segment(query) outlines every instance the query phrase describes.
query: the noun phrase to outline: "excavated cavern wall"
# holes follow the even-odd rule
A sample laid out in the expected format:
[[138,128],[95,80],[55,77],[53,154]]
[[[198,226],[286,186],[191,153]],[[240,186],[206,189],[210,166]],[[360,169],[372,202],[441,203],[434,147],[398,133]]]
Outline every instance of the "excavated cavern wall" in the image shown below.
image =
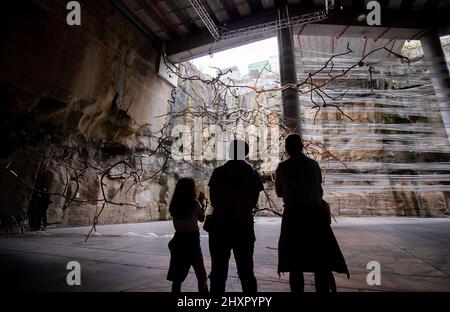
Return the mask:
[[[302,109],[302,133],[306,139],[312,139],[323,144],[337,159],[318,159],[324,175],[324,197],[330,203],[334,216],[386,216],[443,217],[449,215],[450,188],[448,184],[449,178],[450,147],[425,63],[419,59],[409,65],[392,59],[379,62],[373,78],[374,93],[371,92],[366,69],[355,70],[352,76],[338,81],[335,87],[337,94],[343,94],[348,88],[348,94],[340,101],[336,102],[353,120],[346,118],[334,108],[323,109],[316,115],[309,100],[309,94],[301,97]],[[263,193],[259,199],[260,215],[273,215],[269,210],[282,210],[284,204],[276,195],[270,172],[265,171],[265,188],[270,199]],[[211,98],[210,90],[200,83],[187,80],[182,84],[187,93],[194,91],[202,98]],[[229,105],[256,106],[255,95],[244,93],[238,100],[233,97],[225,99]],[[192,98],[178,91],[175,106],[180,111],[190,106],[201,105],[201,101],[192,104]],[[239,85],[254,85],[254,77],[241,77]],[[185,64],[191,75],[203,75],[193,64]],[[262,74],[259,78],[260,84],[273,82],[273,76]],[[271,105],[276,112],[279,99],[271,98],[275,105]],[[266,94],[262,94],[259,98],[260,103],[265,103]],[[202,166],[205,170],[213,166],[204,162]],[[189,122],[183,119],[179,122],[184,124]],[[315,60],[322,66],[321,60]]]
[[[123,159],[150,153],[154,147],[148,135],[160,129],[165,120],[155,117],[166,113],[172,87],[157,75],[160,56],[155,47],[106,1],[83,0],[81,26],[67,26],[67,1],[35,1],[12,3],[3,22],[0,46],[0,72],[1,150],[0,161],[2,168],[8,167],[18,174],[22,181],[3,168],[0,177],[0,232],[13,232],[28,229],[35,220],[36,195],[23,182],[40,189],[48,188],[50,193],[63,193],[78,200],[101,198],[99,169]],[[109,205],[101,215],[100,223],[134,222],[163,219],[167,217],[167,200],[178,175],[168,170],[165,175],[151,179],[127,192],[119,189],[120,181],[108,180],[105,189],[118,202],[135,202],[139,207]],[[101,207],[101,202],[87,204],[73,201],[67,208],[68,198],[52,195],[47,214],[49,224],[57,226],[91,225],[95,211]],[[143,176],[149,176],[161,166],[164,157],[160,155],[144,160]],[[78,191],[75,183],[77,173],[79,181]]]
[[[323,109],[316,117],[316,112],[310,109],[309,95],[301,97],[303,120],[303,135],[324,144],[333,154],[347,166],[336,160],[319,159],[324,177],[324,197],[329,202],[334,215],[359,216],[444,217],[450,215],[449,204],[450,197],[449,180],[450,146],[436,98],[431,82],[427,65],[421,58],[417,58],[409,64],[395,61],[391,58],[377,63],[373,79],[374,94],[370,92],[369,82],[365,73],[355,70],[353,78],[343,79],[334,86],[336,90],[348,90],[346,97],[337,103],[352,119],[345,118],[335,109]],[[273,183],[267,181],[265,188],[278,206],[282,208],[282,203],[276,197]],[[259,202],[262,207],[269,207],[267,198],[262,197]]]

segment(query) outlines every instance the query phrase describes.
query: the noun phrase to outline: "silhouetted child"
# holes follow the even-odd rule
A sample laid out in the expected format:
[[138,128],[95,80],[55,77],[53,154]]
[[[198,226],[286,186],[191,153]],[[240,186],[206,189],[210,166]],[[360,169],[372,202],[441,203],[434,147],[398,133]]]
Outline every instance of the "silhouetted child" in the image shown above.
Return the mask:
[[[198,280],[198,288],[199,292],[208,292],[207,279],[207,274],[204,265],[200,242],[200,238],[198,221],[203,222],[205,218],[204,205],[196,198],[195,185],[194,180],[190,178],[181,178],[177,183],[169,208],[169,211],[172,217],[174,227],[176,231],[174,237],[169,243],[169,248],[171,255],[170,265],[167,279],[172,282],[172,292],[181,292],[181,285],[187,276],[191,266],[193,267]],[[199,199],[203,202],[204,196],[201,192]]]

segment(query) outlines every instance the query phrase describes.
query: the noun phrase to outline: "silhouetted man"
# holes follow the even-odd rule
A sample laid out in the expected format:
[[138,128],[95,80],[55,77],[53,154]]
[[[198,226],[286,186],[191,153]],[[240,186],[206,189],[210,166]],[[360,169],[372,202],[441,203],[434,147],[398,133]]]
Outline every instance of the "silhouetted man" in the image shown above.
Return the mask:
[[257,171],[244,160],[249,151],[249,146],[244,140],[234,140],[230,146],[230,161],[215,169],[209,182],[211,203],[213,208],[211,218],[213,225],[209,230],[209,245],[212,266],[210,275],[211,293],[224,293],[228,272],[228,268],[231,251],[233,252],[243,292],[252,293],[257,292],[257,284],[253,269],[253,256],[255,239],[253,219],[253,210],[256,206],[259,194],[263,189],[263,185]]
[[299,134],[291,134],[286,138],[285,147],[289,158],[280,163],[276,171],[276,194],[284,200],[284,208],[278,250],[279,255],[278,272],[290,272],[290,287],[293,292],[302,292],[304,288],[304,281],[303,272],[314,272],[315,276],[316,292],[327,292],[334,283],[334,278],[331,272],[349,273],[346,264],[330,226],[326,205],[322,198],[323,194],[321,170],[317,162],[303,154],[303,144]]

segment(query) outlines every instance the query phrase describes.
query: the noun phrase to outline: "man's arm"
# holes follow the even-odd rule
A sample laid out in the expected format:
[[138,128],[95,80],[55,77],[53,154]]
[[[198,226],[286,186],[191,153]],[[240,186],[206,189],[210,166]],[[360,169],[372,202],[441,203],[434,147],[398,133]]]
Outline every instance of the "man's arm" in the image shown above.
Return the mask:
[[264,190],[264,187],[259,174],[256,170],[252,170],[254,171],[255,189],[255,191],[253,200],[252,205],[254,208],[257,205],[259,197],[259,193]]
[[210,180],[208,184],[209,188],[209,192],[211,204],[213,208],[217,207],[218,201],[218,194],[216,182],[216,177],[217,175],[216,170],[214,170],[211,176]]
[[283,197],[283,190],[281,180],[280,168],[278,165],[278,168],[276,170],[276,176],[275,183],[276,193],[278,197]]

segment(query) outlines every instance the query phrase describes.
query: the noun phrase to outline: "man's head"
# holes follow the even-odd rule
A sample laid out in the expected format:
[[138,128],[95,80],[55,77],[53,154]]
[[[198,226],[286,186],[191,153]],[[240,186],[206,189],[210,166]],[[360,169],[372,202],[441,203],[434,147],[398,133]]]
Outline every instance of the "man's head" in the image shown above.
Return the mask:
[[247,142],[243,140],[237,139],[235,139],[230,143],[229,148],[229,155],[231,160],[245,160],[245,158],[249,153],[249,146]]
[[289,156],[292,156],[301,154],[303,150],[303,145],[301,137],[299,134],[293,133],[295,134],[290,134],[286,137],[285,142],[285,149]]

